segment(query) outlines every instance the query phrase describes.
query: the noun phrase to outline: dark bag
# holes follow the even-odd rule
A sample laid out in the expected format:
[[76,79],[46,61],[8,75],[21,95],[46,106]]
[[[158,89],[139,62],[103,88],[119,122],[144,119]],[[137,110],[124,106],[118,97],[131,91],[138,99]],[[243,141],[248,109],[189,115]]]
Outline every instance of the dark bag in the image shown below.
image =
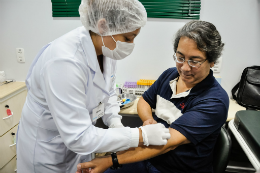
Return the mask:
[[253,66],[245,68],[242,74],[240,82],[233,87],[232,92],[233,99],[235,99],[239,105],[246,107],[248,109],[256,109],[260,110],[260,66]]

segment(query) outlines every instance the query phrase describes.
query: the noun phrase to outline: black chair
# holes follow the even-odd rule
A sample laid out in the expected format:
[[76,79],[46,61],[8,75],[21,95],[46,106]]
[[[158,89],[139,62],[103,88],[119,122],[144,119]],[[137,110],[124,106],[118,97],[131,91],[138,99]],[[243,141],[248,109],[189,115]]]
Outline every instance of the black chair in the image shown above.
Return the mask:
[[230,136],[227,130],[223,127],[222,128],[215,145],[213,159],[213,167],[214,173],[224,173],[228,163],[230,151],[231,149],[231,145],[232,145]]

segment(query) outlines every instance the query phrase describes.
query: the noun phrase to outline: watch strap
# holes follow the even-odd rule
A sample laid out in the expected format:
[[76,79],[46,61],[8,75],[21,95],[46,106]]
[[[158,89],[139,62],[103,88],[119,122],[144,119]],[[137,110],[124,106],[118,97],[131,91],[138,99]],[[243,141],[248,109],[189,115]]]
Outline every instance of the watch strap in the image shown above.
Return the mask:
[[112,153],[111,154],[113,165],[114,166],[110,167],[112,170],[116,170],[121,168],[123,166],[118,163],[117,154],[114,152]]

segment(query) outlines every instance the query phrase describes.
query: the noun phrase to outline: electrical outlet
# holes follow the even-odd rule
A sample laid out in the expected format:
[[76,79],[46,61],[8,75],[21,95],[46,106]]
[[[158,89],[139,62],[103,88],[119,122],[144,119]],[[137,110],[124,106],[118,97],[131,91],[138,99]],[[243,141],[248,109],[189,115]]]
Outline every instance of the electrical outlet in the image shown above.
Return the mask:
[[16,48],[16,51],[17,61],[21,63],[24,63],[25,61],[24,53],[24,49],[22,48]]
[[222,57],[220,57],[216,62],[212,68],[211,68],[214,74],[215,73],[220,73],[221,68],[222,64]]

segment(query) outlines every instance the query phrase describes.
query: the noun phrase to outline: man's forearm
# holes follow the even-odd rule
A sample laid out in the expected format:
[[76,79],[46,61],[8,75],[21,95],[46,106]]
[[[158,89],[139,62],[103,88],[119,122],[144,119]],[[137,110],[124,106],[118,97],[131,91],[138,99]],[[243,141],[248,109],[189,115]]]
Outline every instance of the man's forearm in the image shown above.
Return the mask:
[[[149,159],[150,158],[163,154],[177,147],[172,148],[174,147],[169,148],[169,147],[165,145],[166,146],[156,146],[142,147],[132,148],[126,151],[122,151],[117,153],[118,163],[121,164],[125,164],[137,162]],[[108,168],[112,166],[113,165],[111,157],[107,157],[101,162],[105,164],[106,164],[106,168]]]
[[169,151],[175,148],[170,148],[166,146],[150,146],[148,147],[139,147],[127,150],[127,151],[118,152],[118,160],[120,164],[126,164],[130,163],[137,162],[149,159],[156,156],[160,155]]
[[141,119],[143,122],[149,119],[153,119],[152,114],[152,110],[150,106],[143,98],[144,97],[141,97],[138,102],[137,107],[138,114]]
[[[139,147],[130,149],[126,151],[122,151],[117,153],[118,163],[121,164],[125,164],[142,161],[156,156],[167,152],[174,148],[170,148],[165,146],[156,147],[154,146],[150,146],[148,147]],[[77,172],[75,173],[79,173],[83,172],[80,170],[84,169],[86,172],[86,168],[88,171],[90,167],[94,172],[101,173],[102,173],[110,167],[114,165],[113,164],[111,156],[104,156],[95,159],[89,162],[81,163],[77,166]]]

